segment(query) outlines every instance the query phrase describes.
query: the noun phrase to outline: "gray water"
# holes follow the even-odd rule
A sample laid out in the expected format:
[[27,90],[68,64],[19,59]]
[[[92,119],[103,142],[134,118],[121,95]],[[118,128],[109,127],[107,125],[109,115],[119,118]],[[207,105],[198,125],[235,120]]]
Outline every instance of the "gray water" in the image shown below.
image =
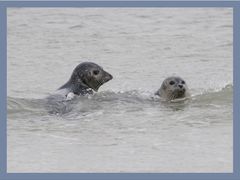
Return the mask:
[[[232,9],[228,8],[141,8],[38,8],[9,8],[8,13],[8,65],[7,70],[8,110],[7,133],[8,137],[7,164],[8,172],[232,172],[233,164],[232,120],[233,68],[233,38]],[[58,112],[54,114],[49,113],[50,106],[46,102],[46,97],[66,82],[69,78],[75,66],[84,61],[91,61],[97,63],[113,75],[113,79],[100,87],[99,92],[89,96],[79,97],[67,103],[61,103],[57,108]],[[154,96],[154,92],[158,89],[165,78],[174,75],[181,76],[187,83],[192,96],[191,100],[174,103],[168,103],[160,102],[159,98]]]

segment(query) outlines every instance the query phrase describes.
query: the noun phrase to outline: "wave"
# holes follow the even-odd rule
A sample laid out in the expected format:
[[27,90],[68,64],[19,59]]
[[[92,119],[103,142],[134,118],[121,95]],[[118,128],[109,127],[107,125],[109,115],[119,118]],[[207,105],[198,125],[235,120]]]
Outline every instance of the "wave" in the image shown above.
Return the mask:
[[207,103],[212,102],[219,103],[223,103],[227,104],[232,103],[233,95],[233,86],[232,84],[228,84],[221,88],[211,89],[207,91],[204,91],[198,94],[193,95],[192,98],[194,100],[197,102],[203,102]]
[[21,98],[7,97],[7,109],[8,115],[14,115],[26,113],[33,114],[37,114],[39,115],[43,113],[45,109],[44,105],[44,101],[41,99],[29,99]]
[[[79,112],[84,113],[89,112],[93,112],[93,110],[104,108],[105,109],[109,108],[119,110],[122,108],[126,108],[134,106],[139,109],[151,106],[159,106],[160,102],[160,97],[153,95],[154,93],[147,91],[141,91],[133,90],[131,91],[121,91],[117,92],[111,91],[105,91],[97,93],[93,95],[84,96],[80,96],[70,101],[59,100],[53,99],[49,100],[48,98],[44,99],[27,99],[21,98],[7,97],[7,105],[8,115],[12,115],[21,114],[25,113],[38,115],[49,114],[65,114],[75,109]],[[195,106],[199,105],[212,104],[232,104],[233,86],[230,84],[220,89],[216,89],[212,90],[204,91],[200,93],[192,95],[190,100]]]

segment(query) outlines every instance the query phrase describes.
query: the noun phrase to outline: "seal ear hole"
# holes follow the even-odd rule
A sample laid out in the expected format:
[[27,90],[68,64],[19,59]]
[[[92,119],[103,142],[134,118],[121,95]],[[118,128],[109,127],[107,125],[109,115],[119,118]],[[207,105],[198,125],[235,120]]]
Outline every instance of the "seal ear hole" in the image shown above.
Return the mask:
[[98,75],[100,71],[98,70],[94,70],[93,73],[94,75]]
[[170,85],[174,85],[176,83],[174,81],[170,81],[169,83]]
[[92,75],[91,71],[88,71],[87,74],[87,76],[91,77]]

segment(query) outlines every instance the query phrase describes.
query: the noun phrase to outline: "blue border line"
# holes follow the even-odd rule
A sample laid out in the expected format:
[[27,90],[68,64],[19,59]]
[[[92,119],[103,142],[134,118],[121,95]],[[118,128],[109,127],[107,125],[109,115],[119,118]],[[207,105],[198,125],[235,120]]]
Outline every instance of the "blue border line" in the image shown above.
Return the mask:
[[239,6],[234,7],[234,11],[233,22],[234,26],[233,31],[234,29],[233,36],[233,60],[234,58],[233,65],[234,69],[233,76],[233,82],[234,86],[233,97],[234,95],[233,102],[233,113],[234,117],[233,122],[233,145],[234,149],[233,158],[234,172],[238,174],[239,177],[240,175],[240,154],[239,156],[240,150],[239,134],[240,126],[239,120],[240,114],[240,85],[239,81],[240,73],[240,4],[237,5]]
[[239,2],[233,1],[3,1],[0,3],[4,5],[4,6],[13,7],[120,7],[171,7],[233,7],[237,3]]
[[239,180],[239,178],[233,174],[215,173],[78,173],[68,173],[70,174],[64,173],[60,173],[52,174],[42,173],[32,174],[34,173],[28,174],[27,173],[21,174],[16,173],[12,174],[8,174],[6,177],[10,179],[22,179],[26,180],[49,179],[53,179],[60,180],[68,178],[66,179],[77,179],[79,180],[80,178],[86,180],[86,179],[109,180],[120,180],[124,179],[139,180],[152,180],[167,179],[198,180],[208,179],[215,180],[213,179],[220,180]]
[[7,87],[6,79],[7,75],[6,73],[7,69],[6,65],[7,59],[6,54],[7,50],[6,41],[6,26],[7,28],[6,19],[6,8],[1,6],[0,7],[0,54],[1,55],[0,62],[0,84],[1,82],[0,89],[0,100],[1,98],[0,105],[0,125],[1,129],[0,134],[1,150],[0,155],[0,172],[5,172],[6,170],[6,151],[7,147],[6,138],[6,126],[7,128],[6,121],[6,116],[7,112],[6,103],[6,99],[7,95],[6,88],[2,88],[5,87]]
[[37,2],[23,1],[22,2],[16,1],[2,1],[0,4],[0,47],[1,45],[0,52],[0,79],[1,87],[7,87],[6,80],[7,75],[6,72],[6,55],[7,51],[6,46],[6,8],[9,7],[147,7],[220,7],[234,7],[234,60],[233,64],[234,68],[234,99],[233,103],[234,119],[234,173],[135,173],[110,173],[106,174],[100,173],[47,173],[6,173],[6,152],[7,154],[6,145],[6,115],[7,111],[6,106],[6,96],[7,92],[6,89],[0,88],[0,111],[1,119],[0,124],[1,128],[0,135],[1,146],[0,157],[0,179],[25,179],[23,180],[32,179],[81,179],[102,179],[106,180],[111,179],[135,179],[139,180],[144,179],[184,179],[188,180],[193,179],[197,180],[204,179],[216,179],[221,180],[230,179],[234,180],[240,179],[240,158],[239,154],[240,150],[239,137],[239,130],[240,124],[239,124],[240,110],[240,98],[239,94],[240,90],[240,85],[239,81],[240,73],[240,60],[240,32],[240,3],[235,1],[222,1],[218,2],[214,1],[196,1],[192,2],[188,1],[150,1],[146,2],[142,1],[101,1],[48,1]]
[[5,176],[8,179],[18,179],[31,180],[54,179],[58,180],[67,179],[77,179],[79,180],[80,178],[85,180],[89,179],[106,180],[120,180],[124,179],[124,180],[128,179],[135,180],[147,180],[172,179],[193,180],[205,180],[209,179],[214,180],[212,179],[221,180],[239,180],[237,177],[232,174],[216,173],[55,173],[57,174],[51,173],[50,174],[44,173],[19,173],[21,174],[16,173],[12,174],[12,173]]

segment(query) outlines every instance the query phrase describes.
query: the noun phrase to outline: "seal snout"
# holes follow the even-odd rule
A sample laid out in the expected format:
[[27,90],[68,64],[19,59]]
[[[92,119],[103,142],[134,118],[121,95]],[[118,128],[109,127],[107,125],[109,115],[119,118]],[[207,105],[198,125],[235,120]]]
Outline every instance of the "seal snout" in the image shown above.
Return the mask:
[[105,71],[104,83],[105,82],[107,82],[113,79],[113,76],[109,73]]
[[184,93],[186,89],[185,88],[183,85],[178,85],[179,88],[178,89],[179,91]]
[[183,84],[178,84],[177,87],[176,91],[177,97],[180,97],[184,95],[186,90],[186,89]]
[[180,95],[184,95],[184,92],[185,94],[186,89],[183,84],[178,84],[178,90]]

